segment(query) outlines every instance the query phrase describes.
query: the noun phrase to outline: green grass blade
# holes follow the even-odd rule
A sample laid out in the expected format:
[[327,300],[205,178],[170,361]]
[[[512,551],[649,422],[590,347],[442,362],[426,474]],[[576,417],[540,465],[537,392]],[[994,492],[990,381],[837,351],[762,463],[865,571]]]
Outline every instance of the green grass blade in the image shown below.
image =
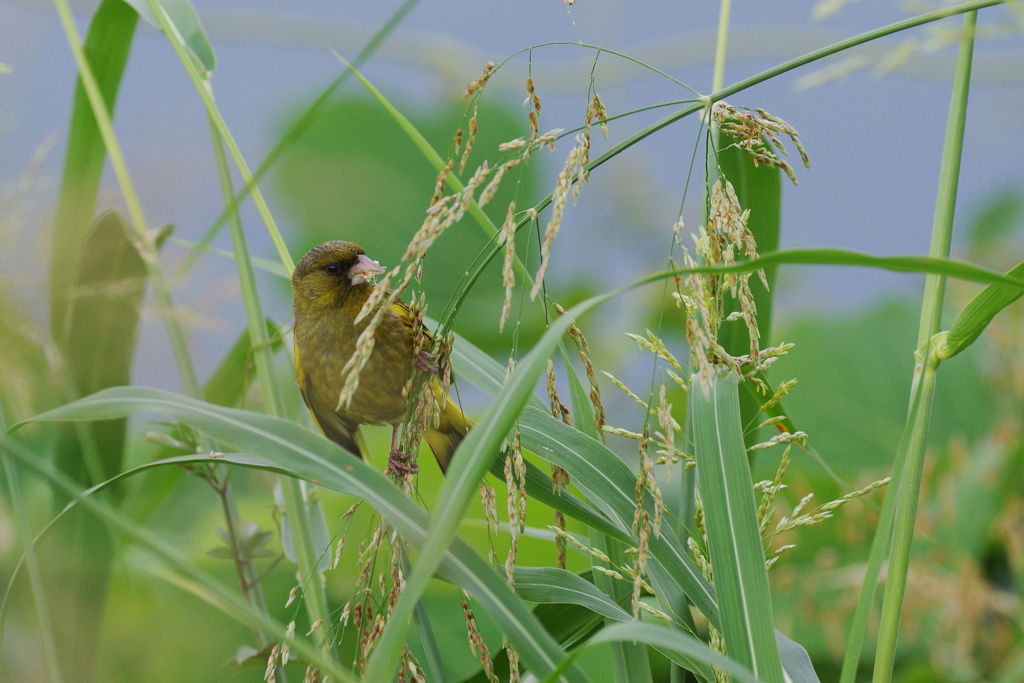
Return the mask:
[[[281,528],[282,544],[286,550],[293,551],[288,558],[297,565],[305,593],[304,605],[312,623],[320,622],[327,633],[331,631],[331,616],[320,572],[330,563],[329,536],[319,500],[308,496],[304,484],[288,476],[279,482],[285,505]],[[269,414],[280,417],[284,414],[273,365],[273,351],[266,327],[264,314],[247,245],[247,240],[239,215],[237,211],[229,213],[229,226],[250,338],[252,342],[253,359],[265,409]],[[234,196],[233,182],[225,153],[222,139],[214,120],[210,115],[210,133],[225,205],[230,206]],[[262,593],[254,595],[258,606],[265,609],[262,600]],[[255,577],[255,569],[247,562],[246,571]]]
[[[447,683],[448,679],[438,643],[430,619],[430,614],[425,601],[421,600],[417,604],[414,613],[414,621],[425,655],[425,662],[424,667],[428,680],[435,681],[439,683]],[[407,554],[403,550],[402,559],[403,574],[408,575],[411,571],[411,566]]]
[[[588,391],[584,387],[569,357],[564,344],[559,345],[570,390],[573,419],[576,428],[591,439],[600,440],[593,414],[593,408]],[[614,681],[652,681],[651,666],[646,648],[639,644],[623,642],[611,643],[612,652]],[[601,533],[594,529],[588,529],[591,545],[603,552],[615,566],[629,566],[634,559],[626,553],[627,543]],[[627,582],[614,579],[600,572],[594,572],[595,588],[617,603],[631,596],[632,586]]]
[[707,396],[696,381],[690,396],[689,406],[693,413],[697,474],[705,512],[709,548],[721,614],[721,628],[730,656],[752,670],[763,680],[778,683],[784,681],[778,648],[774,633],[771,599],[753,492],[753,485],[743,440],[738,401],[738,381],[733,377],[712,376],[707,383]]
[[[81,77],[75,87],[61,186],[51,231],[50,310],[50,326],[52,338],[60,344],[65,338],[68,303],[77,272],[67,264],[78,264],[88,234],[84,227],[91,224],[100,180],[106,155],[106,148]],[[138,17],[137,13],[120,0],[102,0],[91,20],[84,47],[84,53],[93,70],[99,90],[108,111],[113,111],[120,83],[130,50]]]
[[[506,367],[497,362],[488,354],[463,336],[456,334],[451,357],[454,372],[458,378],[466,381],[480,389],[490,396],[496,396],[502,389],[506,372]],[[539,409],[544,409],[544,403],[534,392],[528,399],[528,404]],[[437,321],[426,317],[426,324],[431,327],[438,327]]]
[[792,249],[760,254],[760,258],[741,262],[735,265],[693,269],[689,272],[745,273],[760,267],[768,267],[781,264],[851,266],[878,268],[897,272],[938,274],[981,283],[1000,285],[1020,291],[1024,288],[1024,278],[1011,277],[956,259],[925,256],[889,256],[881,257],[842,249]]
[[[628,535],[588,502],[582,501],[570,492],[566,491],[554,493],[551,486],[551,477],[531,462],[526,461],[527,475],[526,487],[529,497],[590,527],[619,539],[627,539]],[[491,473],[495,476],[503,479],[503,462],[498,458],[492,467]]]
[[806,650],[800,645],[776,629],[775,634],[782,663],[786,673],[793,683],[821,683],[814,669],[812,662]]
[[[1019,290],[1013,290],[1000,286],[990,285],[969,302],[955,319],[948,333],[937,349],[937,353],[941,359],[952,358],[975,342],[992,320],[1001,310],[1015,301],[1024,293]],[[1024,279],[1024,262],[1005,273],[1009,277]]]

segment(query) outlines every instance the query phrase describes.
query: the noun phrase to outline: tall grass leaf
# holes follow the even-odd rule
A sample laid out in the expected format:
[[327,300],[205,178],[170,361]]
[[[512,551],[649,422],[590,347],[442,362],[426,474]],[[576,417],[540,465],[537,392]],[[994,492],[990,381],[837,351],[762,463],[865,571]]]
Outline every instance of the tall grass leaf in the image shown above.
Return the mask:
[[588,436],[596,440],[600,440],[594,420],[594,408],[590,399],[589,392],[583,384],[563,344],[560,349],[564,364],[567,381],[569,385],[573,420],[575,427]]
[[774,631],[771,600],[750,470],[743,440],[738,401],[738,382],[736,377],[715,375],[707,380],[706,391],[696,382],[689,396],[693,419],[697,473],[705,514],[709,549],[721,615],[721,629],[730,656],[755,672],[759,678],[772,683],[782,683],[784,679]]
[[[919,356],[915,358],[914,375],[911,386],[911,407],[894,469],[899,473],[892,481],[896,502],[885,588],[882,601],[872,679],[876,683],[886,683],[892,680],[908,578],[912,542],[917,521],[917,507],[922,483],[928,431],[931,420],[937,369],[942,350],[930,346],[940,331],[946,285],[945,277],[931,275],[925,280],[917,342]],[[963,16],[942,153],[929,254],[945,258],[950,252],[963,148],[977,24],[977,12],[968,12]],[[865,584],[874,583],[874,576],[865,576]]]
[[[108,419],[143,412],[156,412],[169,415],[241,450],[260,455],[240,457],[226,454],[215,461],[260,468],[315,482],[319,485],[366,501],[400,533],[424,554],[430,517],[390,482],[364,462],[322,436],[286,420],[253,412],[221,407],[159,390],[137,387],[122,387],[104,391],[36,416],[32,421],[52,421]],[[442,554],[438,569],[443,578],[467,589],[509,638],[527,666],[540,675],[547,674],[563,656],[562,651],[488,563],[462,541],[456,539]]]
[[[154,3],[161,6],[169,19],[183,44],[187,46],[197,63],[207,75],[212,74],[216,65],[214,52],[196,11],[188,0],[153,0]],[[154,13],[148,0],[123,0],[132,6],[145,21],[158,30],[162,30],[161,24]]]
[[[937,350],[941,358],[949,358],[959,353],[974,343],[998,312],[1018,299],[1024,292],[990,284],[963,308],[955,319],[944,341]],[[1005,273],[1009,277],[1024,279],[1024,262]]]
[[[488,354],[463,336],[456,334],[451,356],[453,370],[457,380],[463,379],[493,397],[501,391],[506,373],[505,366],[497,362]],[[544,403],[534,392],[528,399],[528,404],[538,408],[544,408]],[[434,320],[428,317],[424,320],[428,326],[437,328],[439,324]]]
[[918,273],[932,273],[987,284],[1002,285],[1019,291],[1024,289],[1024,279],[1005,275],[956,259],[921,256],[878,256],[841,249],[792,249],[760,254],[759,258],[741,262],[731,266],[717,266],[705,269],[694,269],[694,272],[742,273],[781,264],[810,265],[855,266],[878,268],[897,272]]
[[[50,328],[54,340],[60,343],[65,339],[69,298],[77,273],[69,264],[78,264],[93,216],[97,192],[106,154],[106,149],[85,90],[79,77],[76,83],[60,190],[51,231],[50,306]],[[103,0],[92,17],[84,46],[85,53],[91,65],[108,110],[113,111],[122,76],[130,51],[138,16],[133,9],[120,0]]]

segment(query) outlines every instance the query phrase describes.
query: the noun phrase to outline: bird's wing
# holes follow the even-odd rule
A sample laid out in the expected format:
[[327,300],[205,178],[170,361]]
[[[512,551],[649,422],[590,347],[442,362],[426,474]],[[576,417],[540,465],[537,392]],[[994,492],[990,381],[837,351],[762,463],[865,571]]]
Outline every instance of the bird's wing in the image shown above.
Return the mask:
[[[391,305],[392,309],[407,326],[413,327],[415,323],[415,318],[409,305],[400,299],[396,299]],[[433,338],[424,325],[419,325],[420,328],[431,342]]]
[[295,361],[296,373],[302,397],[321,432],[328,438],[358,457],[363,457],[355,438],[359,426],[357,422],[345,419],[336,413],[334,406],[328,405],[313,392],[307,389],[307,378],[300,360],[298,347],[295,347]]

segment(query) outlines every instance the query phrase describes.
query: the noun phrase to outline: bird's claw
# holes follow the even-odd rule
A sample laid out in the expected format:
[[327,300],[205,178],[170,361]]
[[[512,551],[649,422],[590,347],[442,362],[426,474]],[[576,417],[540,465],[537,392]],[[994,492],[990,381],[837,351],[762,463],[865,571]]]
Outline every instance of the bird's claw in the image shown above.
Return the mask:
[[420,468],[414,462],[410,462],[411,456],[403,453],[396,449],[390,452],[386,473],[397,475],[404,473],[413,474],[418,473]]
[[417,355],[416,362],[417,367],[422,371],[436,375],[440,374],[437,363],[435,362],[439,356],[439,354],[422,351]]

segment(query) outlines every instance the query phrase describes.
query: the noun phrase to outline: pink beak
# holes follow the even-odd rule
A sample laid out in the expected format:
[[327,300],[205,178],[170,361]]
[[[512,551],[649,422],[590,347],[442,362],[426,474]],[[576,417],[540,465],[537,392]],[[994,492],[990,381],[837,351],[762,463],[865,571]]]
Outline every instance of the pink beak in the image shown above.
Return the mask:
[[349,270],[349,277],[352,284],[357,285],[370,281],[375,277],[385,272],[378,262],[369,258],[364,255],[359,255],[355,263]]

